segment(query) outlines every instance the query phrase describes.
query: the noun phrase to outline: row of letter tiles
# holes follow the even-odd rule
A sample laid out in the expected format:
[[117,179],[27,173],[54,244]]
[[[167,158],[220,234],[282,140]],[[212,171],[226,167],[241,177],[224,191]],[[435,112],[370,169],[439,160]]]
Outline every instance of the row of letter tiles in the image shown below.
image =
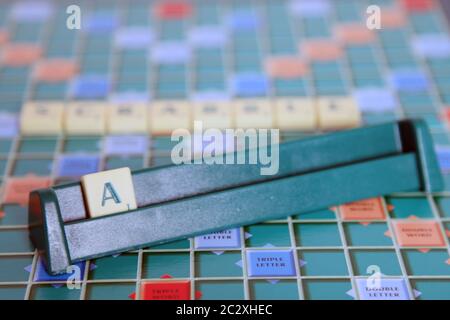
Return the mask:
[[260,99],[236,100],[232,102],[200,102],[192,104],[186,101],[162,101],[151,103],[149,108],[146,103],[128,104],[110,104],[98,102],[76,102],[72,103],[46,102],[30,102],[25,104],[22,109],[20,128],[23,135],[47,135],[63,133],[81,135],[112,133],[117,134],[144,133],[150,132],[154,134],[166,134],[180,128],[191,129],[194,121],[201,121],[204,128],[279,128],[285,130],[312,131],[319,129],[324,130],[334,130],[354,127],[359,125],[361,121],[361,116],[357,105],[353,98],[345,97],[332,97],[328,98],[319,98],[315,100],[306,98],[284,98],[273,101]]

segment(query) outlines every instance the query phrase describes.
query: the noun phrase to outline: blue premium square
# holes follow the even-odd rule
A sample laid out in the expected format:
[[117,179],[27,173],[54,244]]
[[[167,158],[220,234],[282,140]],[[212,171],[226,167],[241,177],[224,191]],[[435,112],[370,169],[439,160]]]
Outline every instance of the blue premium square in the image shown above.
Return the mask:
[[239,227],[234,229],[229,229],[195,237],[195,246],[197,249],[220,248],[240,248],[240,231]]
[[58,176],[62,177],[66,177],[77,178],[82,176],[86,174],[92,173],[98,171],[100,161],[98,156],[94,155],[63,155],[59,158],[58,169]]
[[292,250],[252,250],[247,252],[247,256],[248,276],[253,277],[257,277],[284,276],[293,276],[296,274]]

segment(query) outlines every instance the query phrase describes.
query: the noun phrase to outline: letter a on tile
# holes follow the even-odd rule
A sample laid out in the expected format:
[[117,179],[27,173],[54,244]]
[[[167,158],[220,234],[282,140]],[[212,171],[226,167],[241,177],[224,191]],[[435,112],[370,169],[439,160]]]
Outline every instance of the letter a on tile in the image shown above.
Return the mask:
[[113,186],[110,182],[108,182],[104,184],[104,188],[102,200],[102,206],[105,206],[105,202],[108,200],[112,200],[117,204],[119,204],[121,201],[115,190]]

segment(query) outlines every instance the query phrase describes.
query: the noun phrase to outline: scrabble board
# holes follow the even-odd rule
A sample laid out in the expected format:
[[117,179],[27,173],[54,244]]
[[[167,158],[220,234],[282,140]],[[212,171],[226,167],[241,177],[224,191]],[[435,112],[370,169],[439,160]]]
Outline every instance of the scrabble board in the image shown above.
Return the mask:
[[[294,299],[450,299],[450,31],[444,4],[438,0],[254,1],[104,1],[0,1],[0,145],[1,195],[0,226],[0,299]],[[29,190],[76,180],[86,174],[125,166],[136,169],[170,164],[171,134],[172,129],[192,127],[192,119],[202,119],[213,127],[280,128],[282,141],[304,138],[355,125],[369,125],[406,117],[424,118],[430,128],[446,186],[444,191],[436,193],[400,193],[350,204],[339,204],[324,210],[290,217],[79,263],[67,274],[51,277],[28,239],[27,204]],[[69,4],[79,4],[82,18],[80,31],[66,28]],[[381,29],[370,30],[366,27],[367,9],[371,4],[381,8]],[[318,119],[308,119],[302,111],[305,107],[320,110]],[[215,116],[203,111],[203,104],[214,105],[219,112]],[[333,113],[326,108],[331,100],[341,112]],[[122,118],[124,106],[132,105],[133,112]],[[286,98],[302,108],[286,108]],[[245,109],[245,101],[252,101],[253,109]]]

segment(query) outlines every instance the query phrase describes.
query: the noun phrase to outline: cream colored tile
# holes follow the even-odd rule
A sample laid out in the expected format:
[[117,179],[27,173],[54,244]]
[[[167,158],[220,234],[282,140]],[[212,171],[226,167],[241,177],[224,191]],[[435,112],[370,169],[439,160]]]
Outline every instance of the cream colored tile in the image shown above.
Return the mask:
[[232,128],[233,126],[232,119],[233,121],[232,113],[232,109],[231,102],[195,102],[193,105],[193,121],[202,121],[203,125],[203,128],[216,128],[221,129]]
[[62,133],[63,127],[64,106],[62,102],[51,102],[44,101],[40,102],[27,102],[22,108],[20,122],[21,133],[25,135],[56,135]]
[[143,133],[148,133],[148,105],[144,103],[140,103],[138,104],[112,104],[108,106],[107,131],[112,134]]
[[73,102],[67,104],[67,107],[65,119],[65,129],[68,134],[83,135],[98,134],[100,135],[105,133],[106,123],[106,110],[107,104],[98,102]]
[[161,101],[150,102],[150,118],[149,120],[151,133],[155,135],[170,134],[174,130],[183,128],[190,130],[191,128],[191,121],[192,107],[190,103],[186,101]]
[[269,100],[264,99],[240,99],[233,102],[234,113],[235,117],[235,124],[236,128],[272,128],[274,123],[273,118],[273,109],[271,104]]
[[330,97],[328,98],[318,98],[317,103],[319,118],[319,128],[323,130],[336,130],[350,128],[359,126],[361,123],[361,115],[356,103],[352,97]]
[[90,217],[97,217],[125,211],[132,210],[137,208],[131,173],[130,169],[127,167],[116,169],[85,175],[81,179],[81,183],[86,201],[87,207]]
[[316,108],[314,102],[311,98],[279,98],[274,101],[275,114],[276,122],[275,126],[281,130],[304,131],[313,131],[317,129],[318,123],[318,117]]

